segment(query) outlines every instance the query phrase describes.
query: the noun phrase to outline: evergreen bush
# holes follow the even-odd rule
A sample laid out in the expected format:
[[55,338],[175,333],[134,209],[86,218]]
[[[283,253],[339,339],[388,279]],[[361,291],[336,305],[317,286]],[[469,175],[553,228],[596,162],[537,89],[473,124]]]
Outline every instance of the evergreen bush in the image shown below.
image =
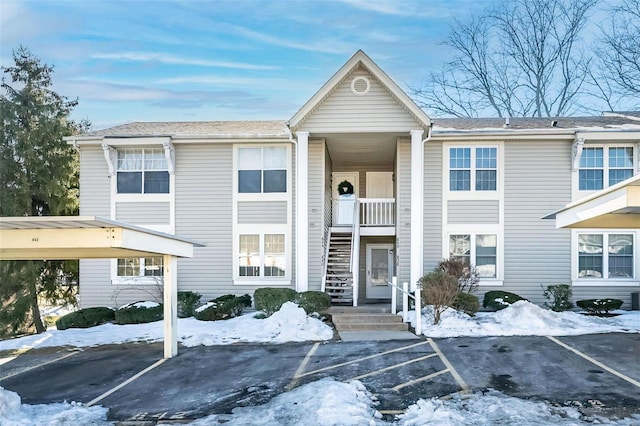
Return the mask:
[[251,306],[251,296],[247,294],[239,296],[228,294],[229,295],[224,295],[212,300],[205,306],[196,309],[194,315],[196,319],[203,321],[209,321],[224,320],[240,316],[245,308]]
[[475,315],[479,309],[479,300],[476,296],[469,293],[463,292],[458,292],[453,305],[453,308],[459,311],[461,311],[471,316]]
[[178,298],[178,316],[181,318],[185,318],[194,316],[195,309],[199,306],[201,297],[202,297],[200,293],[189,291],[179,291],[177,296]]
[[573,308],[572,297],[572,287],[568,284],[558,284],[554,285],[550,285],[543,291],[544,298],[550,301],[550,303],[545,302],[545,307],[549,308],[553,311],[560,312],[569,310]]
[[623,301],[619,299],[587,299],[585,300],[578,300],[576,303],[579,307],[586,310],[591,313],[598,315],[608,315],[611,310],[619,309],[623,305]]
[[267,316],[269,316],[278,311],[283,304],[288,301],[295,302],[297,295],[295,290],[287,288],[257,288],[254,293],[254,297],[256,310],[264,311]]
[[296,302],[300,307],[304,309],[307,314],[310,314],[316,312],[321,312],[329,308],[331,304],[331,300],[330,296],[326,293],[317,291],[308,291],[304,292],[298,293],[297,297]]
[[58,330],[64,330],[70,328],[89,328],[107,322],[115,320],[115,314],[112,308],[104,307],[93,307],[91,308],[87,308],[76,311],[63,316],[56,321],[56,326]]
[[483,301],[483,307],[491,309],[495,311],[501,310],[514,303],[521,300],[529,301],[514,293],[499,290],[489,291],[490,292],[485,293]]
[[136,302],[120,307],[115,313],[115,322],[118,324],[134,324],[147,323],[157,321],[163,319],[163,305],[161,304],[151,307],[139,306],[135,305],[142,302]]

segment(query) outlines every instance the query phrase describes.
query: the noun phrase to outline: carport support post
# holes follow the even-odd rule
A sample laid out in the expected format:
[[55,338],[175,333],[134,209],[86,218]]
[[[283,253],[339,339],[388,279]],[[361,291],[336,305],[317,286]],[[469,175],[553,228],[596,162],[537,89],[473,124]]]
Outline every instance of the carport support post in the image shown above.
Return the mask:
[[164,255],[163,263],[164,273],[164,289],[163,293],[164,305],[164,358],[170,358],[176,356],[178,351],[177,348],[177,257],[170,255]]

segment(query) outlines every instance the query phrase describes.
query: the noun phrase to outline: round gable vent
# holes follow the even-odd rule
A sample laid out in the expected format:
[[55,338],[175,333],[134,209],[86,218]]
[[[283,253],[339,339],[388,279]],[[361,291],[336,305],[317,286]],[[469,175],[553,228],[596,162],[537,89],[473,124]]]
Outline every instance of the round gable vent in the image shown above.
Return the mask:
[[370,82],[368,78],[361,76],[357,76],[352,80],[351,85],[351,90],[355,95],[362,96],[366,95],[370,89]]

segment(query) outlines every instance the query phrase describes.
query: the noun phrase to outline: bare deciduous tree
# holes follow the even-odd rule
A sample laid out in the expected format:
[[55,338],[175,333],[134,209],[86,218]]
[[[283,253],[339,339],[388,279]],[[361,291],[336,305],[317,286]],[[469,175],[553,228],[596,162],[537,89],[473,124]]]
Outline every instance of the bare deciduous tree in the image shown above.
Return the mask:
[[589,61],[580,43],[580,34],[587,22],[588,14],[599,0],[512,0],[503,2],[496,8],[487,10],[482,16],[473,18],[469,23],[457,22],[444,44],[453,49],[455,55],[442,72],[431,74],[422,87],[411,88],[417,102],[435,115],[451,115],[461,117],[473,117],[483,113],[499,116],[556,116],[569,114],[576,109],[576,98],[581,92],[584,83],[588,76]]
[[[602,39],[602,47],[599,51],[598,57],[602,60],[602,74],[598,76],[608,80],[621,95],[640,95],[640,0],[623,0],[619,5],[612,7],[610,21],[604,29]],[[640,102],[635,104],[640,107]]]

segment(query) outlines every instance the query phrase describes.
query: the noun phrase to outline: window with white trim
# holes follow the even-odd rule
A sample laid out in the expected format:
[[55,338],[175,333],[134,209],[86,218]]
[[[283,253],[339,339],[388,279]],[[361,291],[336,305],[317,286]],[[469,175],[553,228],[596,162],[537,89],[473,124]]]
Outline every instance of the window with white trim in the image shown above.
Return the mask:
[[122,194],[168,194],[170,189],[168,166],[163,148],[146,148],[142,149],[128,148],[118,148],[117,153],[117,193]]
[[467,265],[474,265],[478,272],[480,278],[497,278],[497,234],[451,234],[449,237],[449,257],[463,259]]
[[286,277],[286,269],[285,234],[256,233],[254,234],[239,234],[238,275],[241,278],[254,277]]
[[287,147],[240,147],[238,151],[237,170],[238,168],[238,193],[285,193],[287,190]]
[[498,151],[496,147],[451,147],[449,150],[449,191],[497,191],[497,157]]
[[613,232],[609,233],[582,233],[578,234],[578,271],[577,275],[579,279],[630,279],[634,277],[634,237],[632,233]]
[[149,258],[123,258],[117,259],[117,276],[123,278],[152,277],[162,277],[164,272],[163,267],[163,257],[151,257]]
[[580,166],[578,174],[579,184],[579,190],[599,190],[615,184],[629,178],[634,175],[633,151],[633,147],[629,146],[614,146],[610,147],[583,147],[580,159]]

